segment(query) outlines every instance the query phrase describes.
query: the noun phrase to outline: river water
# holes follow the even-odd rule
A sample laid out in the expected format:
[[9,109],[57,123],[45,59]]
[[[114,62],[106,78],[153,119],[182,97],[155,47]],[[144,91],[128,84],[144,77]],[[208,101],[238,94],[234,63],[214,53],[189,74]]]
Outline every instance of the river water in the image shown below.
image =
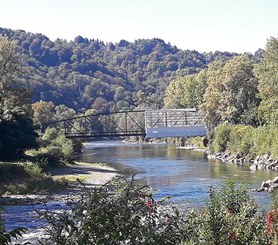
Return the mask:
[[[80,157],[79,161],[94,162],[105,162],[115,168],[128,177],[137,172],[136,179],[143,179],[157,192],[156,197],[159,198],[168,195],[172,196],[172,202],[182,202],[191,206],[202,205],[208,194],[208,190],[210,186],[217,188],[221,186],[227,178],[233,178],[236,183],[247,183],[250,189],[260,187],[262,181],[274,178],[277,173],[265,171],[251,171],[247,166],[239,166],[232,164],[227,164],[214,160],[209,160],[204,152],[182,149],[172,145],[168,145],[164,143],[157,144],[139,143],[134,144],[117,141],[103,141],[101,142],[92,142],[86,144],[84,152]],[[259,193],[249,192],[259,203],[265,206],[269,204],[269,193]]]
[[[94,163],[99,162],[107,163],[128,177],[136,173],[136,179],[141,179],[147,182],[156,192],[155,198],[158,199],[168,195],[172,196],[172,202],[181,203],[187,207],[191,207],[203,205],[205,200],[208,195],[208,190],[210,186],[218,188],[224,183],[227,178],[233,178],[238,183],[247,183],[250,188],[258,188],[263,180],[271,179],[275,177],[277,173],[264,171],[252,171],[247,167],[221,163],[214,160],[208,160],[204,152],[200,152],[178,148],[172,145],[162,144],[138,144],[125,143],[120,141],[104,141],[100,142],[85,143],[84,153],[76,158],[77,160]],[[6,206],[3,215],[5,225],[8,230],[21,226],[29,228],[32,236],[34,236],[34,231],[39,230],[36,228],[45,226],[45,222],[37,219],[35,210],[41,210],[46,208],[42,205],[31,206],[23,205],[21,206]],[[263,192],[264,193],[249,192],[263,208],[267,208],[270,202],[269,193]],[[62,203],[49,203],[48,209],[61,209],[65,205]]]

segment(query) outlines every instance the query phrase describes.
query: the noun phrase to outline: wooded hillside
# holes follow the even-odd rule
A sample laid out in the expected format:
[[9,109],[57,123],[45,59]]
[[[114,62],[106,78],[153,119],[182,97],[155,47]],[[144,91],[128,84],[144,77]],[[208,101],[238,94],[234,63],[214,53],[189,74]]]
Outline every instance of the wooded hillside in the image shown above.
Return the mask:
[[[33,92],[33,101],[51,101],[56,105],[65,105],[79,112],[84,112],[89,109],[100,111],[108,111],[130,109],[137,107],[162,107],[165,90],[171,81],[176,78],[195,73],[208,66],[208,64],[216,60],[226,61],[237,54],[227,52],[201,53],[189,50],[182,50],[160,39],[140,39],[133,42],[121,40],[117,43],[105,43],[99,40],[89,39],[78,36],[72,41],[68,41],[59,39],[52,41],[42,34],[29,33],[22,30],[15,30],[0,28],[0,36],[6,36],[10,39],[17,40],[25,69],[24,77],[28,80],[28,85]],[[260,58],[260,51],[255,54]]]

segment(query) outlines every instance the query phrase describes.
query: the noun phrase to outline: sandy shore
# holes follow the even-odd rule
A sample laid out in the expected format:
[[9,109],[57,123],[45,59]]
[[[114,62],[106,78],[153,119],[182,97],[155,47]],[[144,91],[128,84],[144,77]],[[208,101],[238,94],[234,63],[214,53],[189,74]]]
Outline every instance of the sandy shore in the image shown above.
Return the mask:
[[53,178],[55,179],[64,178],[69,181],[72,182],[76,182],[77,180],[78,179],[86,185],[90,186],[91,185],[103,185],[114,177],[119,174],[118,171],[111,167],[110,167],[103,163],[93,163],[75,162],[75,164],[71,165],[66,166],[68,167],[53,170],[51,173]]

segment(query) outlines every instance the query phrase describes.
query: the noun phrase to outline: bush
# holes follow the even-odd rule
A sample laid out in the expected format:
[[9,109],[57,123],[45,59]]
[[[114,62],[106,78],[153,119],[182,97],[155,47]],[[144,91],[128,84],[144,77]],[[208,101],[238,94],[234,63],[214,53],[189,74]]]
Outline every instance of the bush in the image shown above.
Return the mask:
[[39,162],[43,162],[46,166],[55,167],[59,166],[62,163],[68,162],[72,162],[72,156],[75,149],[80,150],[80,141],[73,141],[70,139],[66,138],[62,132],[58,132],[58,130],[54,128],[47,128],[44,134],[42,135],[40,145],[42,146],[36,150],[29,150],[24,153],[35,158],[35,160]]
[[56,155],[64,160],[68,161],[72,160],[71,156],[72,156],[74,148],[73,141],[67,138],[66,137],[62,132],[58,132],[57,129],[53,128],[47,128],[43,136],[42,137],[42,143],[47,147],[52,150],[56,149],[58,151],[53,155],[57,154]]
[[0,102],[0,159],[16,159],[22,156],[23,151],[29,148],[33,147],[37,147],[36,139],[37,135],[34,130],[34,127],[31,119],[27,117],[26,113],[21,110],[20,108],[16,107],[11,110],[8,109],[4,110],[4,106]]
[[216,153],[221,152],[234,153],[238,153],[245,156],[255,157],[257,155],[263,155],[267,154],[274,158],[278,158],[278,130],[277,126],[266,126],[255,128],[251,126],[241,125],[232,125],[222,124],[215,129],[213,137],[213,141],[210,147],[211,152]]
[[159,201],[155,202],[152,191],[149,187],[141,185],[132,178],[131,182],[119,176],[118,178],[102,187],[86,190],[80,201],[70,210],[60,213],[47,212],[42,215],[50,222],[47,230],[49,237],[47,241],[40,241],[44,244],[92,244],[96,245],[109,244],[144,244],[148,245],[167,244],[202,245],[251,245],[255,244],[262,245],[270,245],[277,244],[278,224],[277,195],[274,208],[268,215],[259,211],[257,206],[248,194],[247,186],[243,185],[236,186],[232,180],[228,180],[219,190],[210,189],[208,199],[204,208],[181,215],[178,209]]
[[213,141],[210,147],[210,150],[214,153],[220,152],[224,152],[227,149],[229,140],[230,140],[230,136],[231,126],[226,124],[220,124],[215,130],[213,138]]
[[266,229],[266,219],[263,213],[258,212],[256,205],[250,198],[245,187],[240,185],[237,189],[232,181],[229,181],[218,191],[211,188],[209,194],[209,198],[206,207],[200,212],[195,212],[191,213],[186,227],[188,238],[185,244],[223,245],[232,244],[240,244],[245,245],[252,244],[272,244],[269,236],[267,236]]
[[252,153],[253,147],[253,140],[252,142],[254,128],[252,126],[240,125],[233,125],[235,126],[231,126],[229,142],[227,144],[227,150],[231,153],[238,153],[242,155],[248,155]]
[[149,187],[139,184],[133,178],[130,182],[120,176],[102,187],[89,190],[82,196],[81,201],[69,212],[54,215],[48,212],[44,214],[50,224],[48,231],[50,236],[48,244],[53,244],[53,242],[59,244],[95,244],[111,244],[115,245],[120,244],[180,244],[184,236],[180,227],[182,219],[178,210],[172,207],[162,205],[162,202],[155,202],[152,191]]

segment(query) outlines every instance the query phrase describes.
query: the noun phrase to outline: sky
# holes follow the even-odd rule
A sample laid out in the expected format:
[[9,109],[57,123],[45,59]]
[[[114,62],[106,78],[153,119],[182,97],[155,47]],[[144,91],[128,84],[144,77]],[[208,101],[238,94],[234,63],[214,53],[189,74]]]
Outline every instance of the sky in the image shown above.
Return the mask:
[[19,29],[34,33],[42,33],[53,41],[58,38],[72,40],[78,35],[90,39],[98,39],[102,41],[116,43],[123,39],[132,42],[138,39],[160,38],[184,50],[196,50],[200,52],[220,51],[239,52],[249,52],[253,53],[260,48],[264,48],[268,38],[278,36],[278,0],[0,0],[0,28]]

